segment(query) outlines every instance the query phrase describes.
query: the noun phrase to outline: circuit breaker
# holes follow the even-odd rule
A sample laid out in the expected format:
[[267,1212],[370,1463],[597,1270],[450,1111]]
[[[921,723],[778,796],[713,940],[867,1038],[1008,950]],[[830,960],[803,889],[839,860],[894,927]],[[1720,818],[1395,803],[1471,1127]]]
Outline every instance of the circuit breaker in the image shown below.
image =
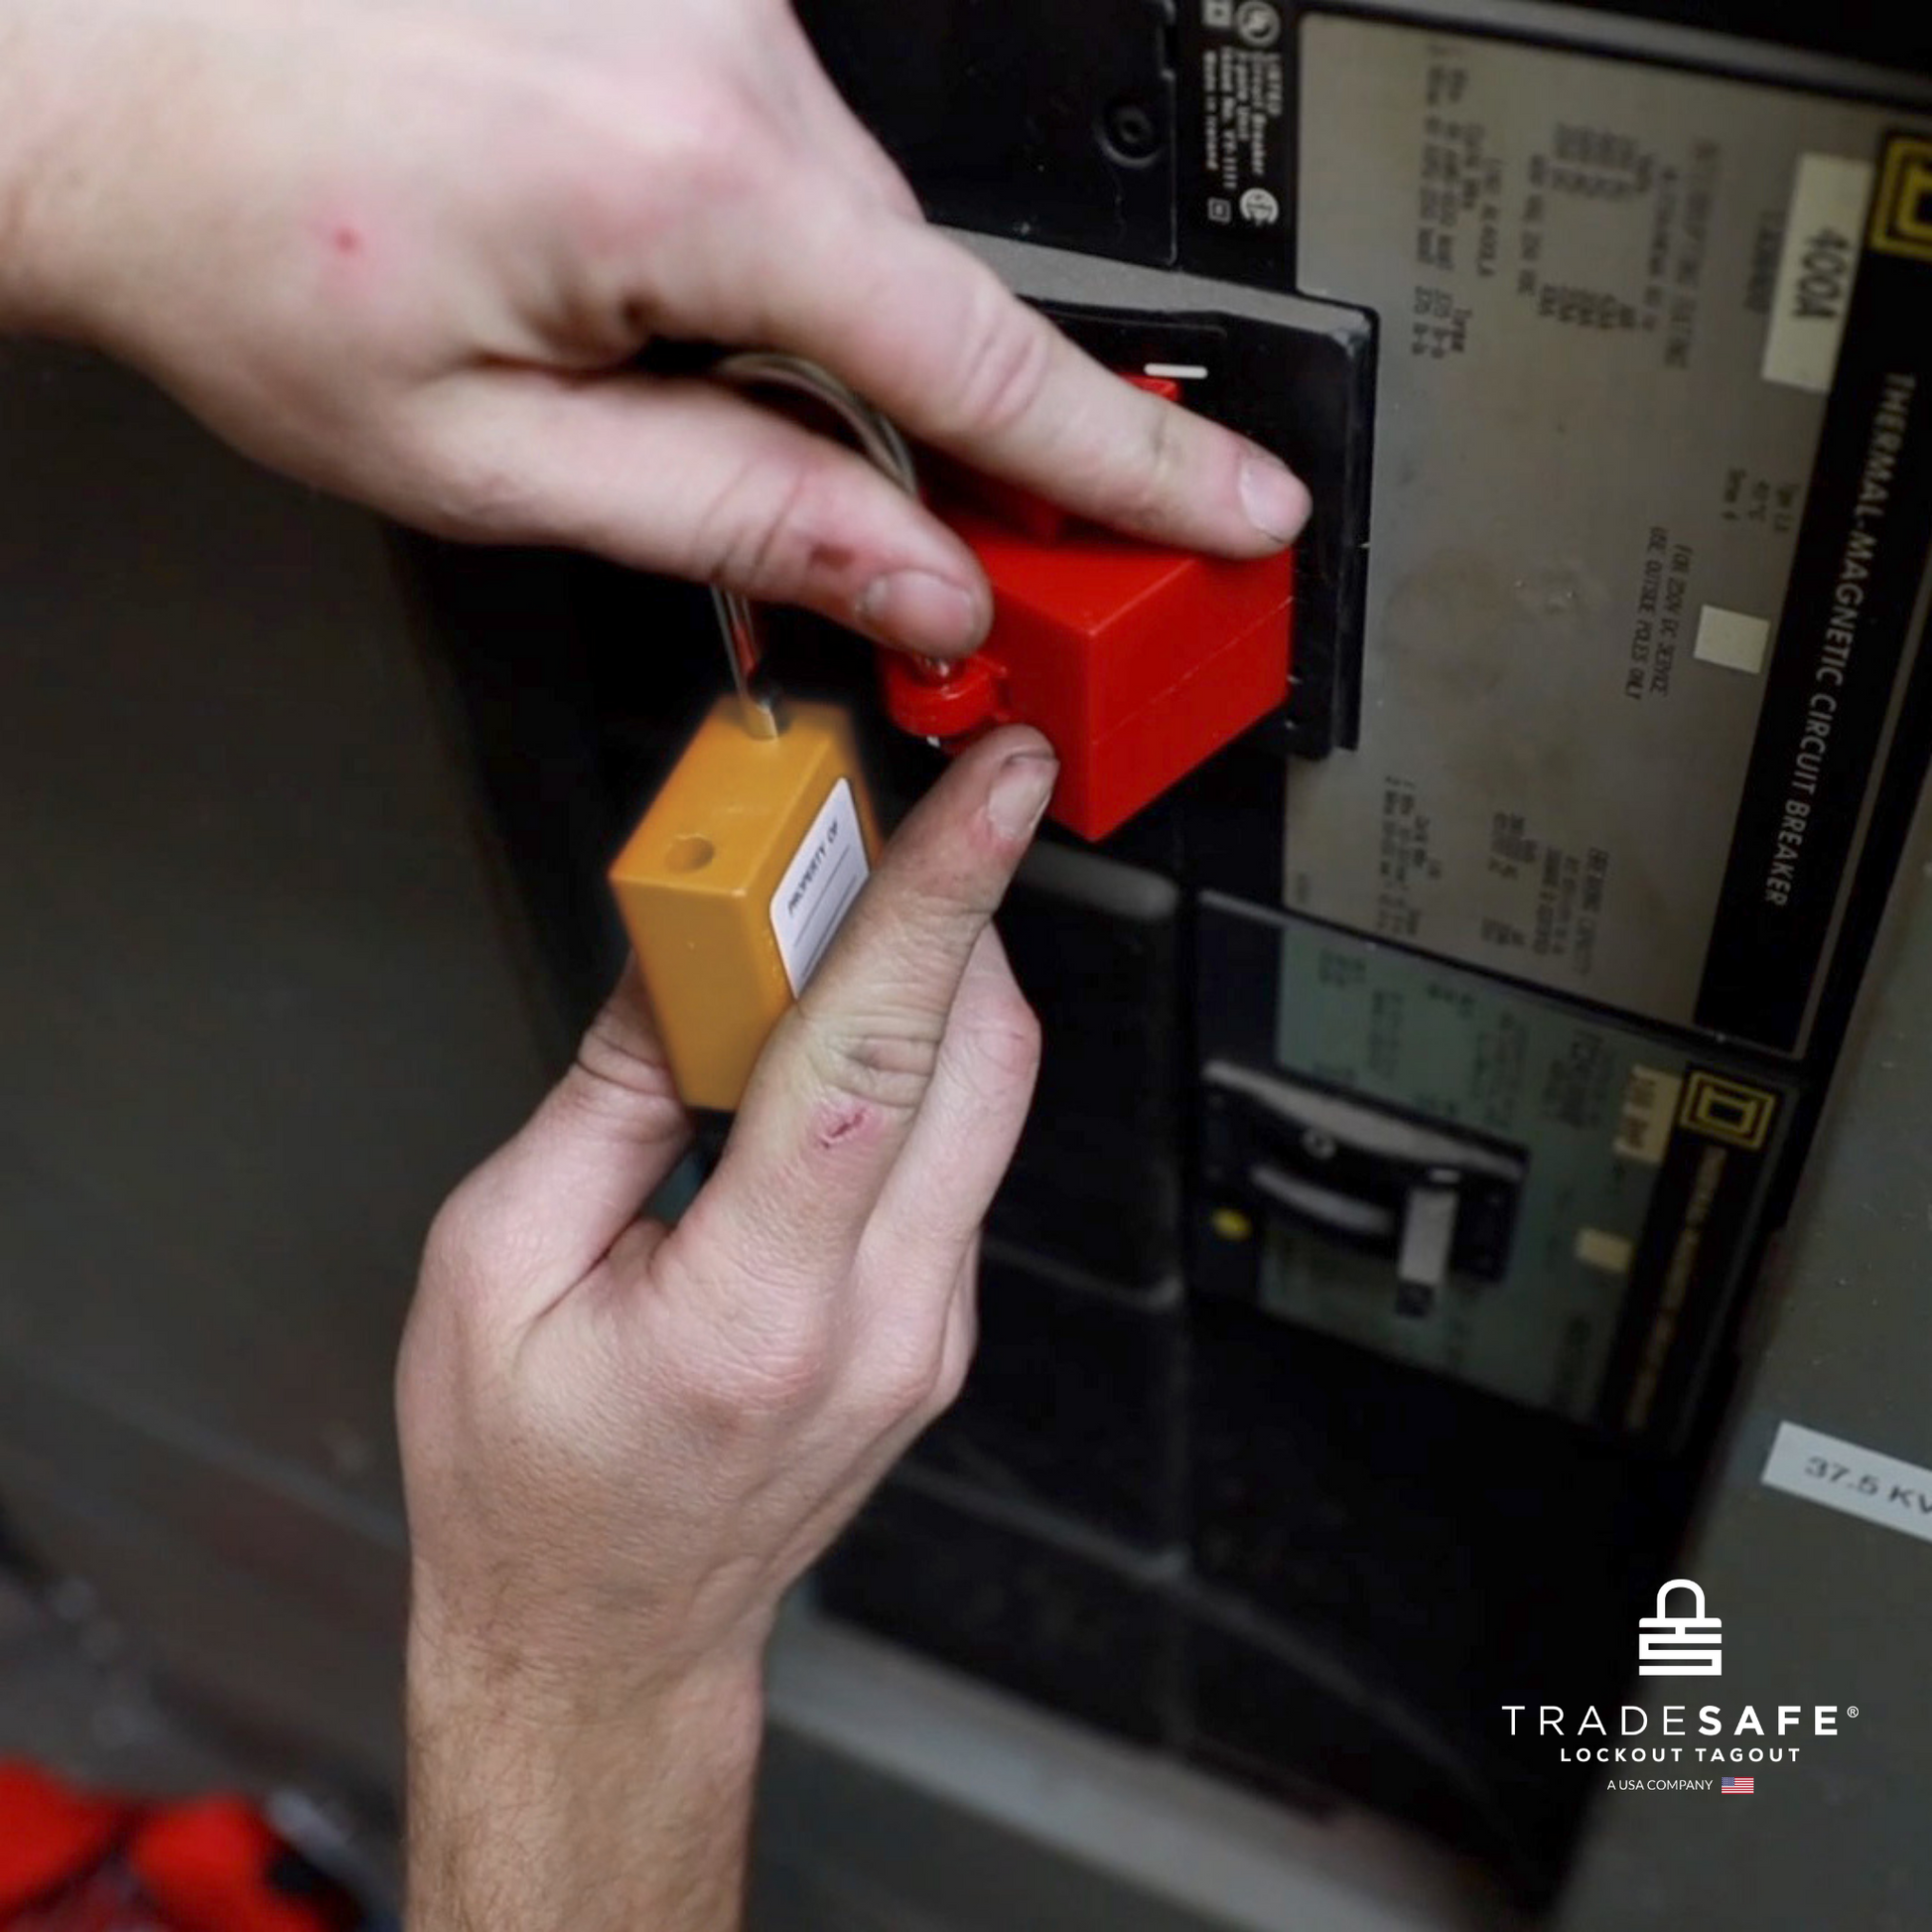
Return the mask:
[[[1614,1705],[1701,1487],[1766,1250],[1792,1200],[1925,765],[1931,721],[1921,652],[1932,520],[1932,95],[1925,33],[1906,10],[1509,6],[1303,7],[1266,0],[813,0],[801,10],[834,78],[906,170],[930,213],[1108,367],[1175,382],[1184,401],[1276,449],[1311,486],[1316,511],[1295,554],[1293,662],[1284,702],[1099,840],[1048,827],[1003,916],[1007,945],[1046,1035],[1039,1100],[988,1229],[980,1359],[960,1405],[917,1446],[817,1579],[831,1610],[1086,1723],[1311,1808],[1366,1805],[1476,1854],[1531,1901],[1559,1887],[1595,1780],[1507,1732],[1497,1711],[1529,1681]],[[649,664],[582,642],[598,781],[630,812],[708,692],[659,652]],[[888,817],[933,779],[940,756],[895,725],[864,654],[801,625],[789,675],[856,708]]]

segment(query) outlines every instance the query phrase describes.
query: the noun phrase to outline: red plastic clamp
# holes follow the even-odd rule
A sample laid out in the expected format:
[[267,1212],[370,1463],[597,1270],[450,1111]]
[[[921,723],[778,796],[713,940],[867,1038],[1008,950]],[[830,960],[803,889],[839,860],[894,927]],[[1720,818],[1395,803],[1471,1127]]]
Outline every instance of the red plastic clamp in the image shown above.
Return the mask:
[[1293,552],[1238,563],[1144,544],[1086,524],[1024,492],[978,480],[934,492],[932,507],[975,551],[994,589],[994,619],[987,642],[970,657],[942,668],[886,649],[878,653],[887,709],[899,727],[955,751],[994,725],[1021,722],[1037,727],[1054,747],[1062,768],[1048,815],[1084,839],[1103,838],[1286,700],[1289,685],[1294,586]]

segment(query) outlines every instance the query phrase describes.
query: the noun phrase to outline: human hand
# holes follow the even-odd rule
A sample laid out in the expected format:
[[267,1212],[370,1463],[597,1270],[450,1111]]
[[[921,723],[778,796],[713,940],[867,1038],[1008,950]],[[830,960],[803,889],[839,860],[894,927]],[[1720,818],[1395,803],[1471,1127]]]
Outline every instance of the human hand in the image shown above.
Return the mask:
[[[625,982],[587,1036],[578,1062],[520,1135],[458,1189],[433,1230],[399,1365],[399,1407],[414,1569],[410,1677],[421,1897],[522,1883],[516,1870],[593,1872],[615,1924],[684,1926],[655,1887],[676,1883],[713,1902],[691,1925],[729,1924],[734,1836],[756,1743],[759,1662],[781,1593],[826,1546],[893,1460],[955,1394],[972,1350],[977,1230],[1021,1131],[1037,1062],[1037,1033],[988,922],[1042,811],[1057,768],[1036,734],[1013,728],[962,755],[894,838],[829,956],[764,1050],[717,1171],[672,1229],[636,1217],[685,1149],[689,1131],[634,979]],[[507,1852],[460,1842],[468,1816],[484,1819]],[[542,1922],[588,1922],[548,1898]],[[493,1894],[488,1923],[525,1923]]]
[[0,41],[0,319],[80,336],[144,367],[234,444],[277,468],[449,536],[590,547],[624,562],[810,606],[883,639],[943,656],[978,642],[991,613],[984,578],[958,539],[848,452],[703,380],[653,380],[625,366],[654,336],[788,349],[823,362],[921,440],[1124,529],[1229,555],[1262,554],[1289,542],[1307,516],[1307,492],[1270,455],[1102,371],[920,217],[910,190],[833,90],[783,0],[12,0]]

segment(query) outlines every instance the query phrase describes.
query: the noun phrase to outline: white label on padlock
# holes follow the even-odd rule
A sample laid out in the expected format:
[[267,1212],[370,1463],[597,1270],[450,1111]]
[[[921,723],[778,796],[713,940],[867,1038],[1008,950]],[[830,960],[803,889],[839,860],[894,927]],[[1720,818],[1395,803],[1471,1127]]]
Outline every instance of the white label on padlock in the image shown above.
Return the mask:
[[870,873],[862,828],[850,782],[842,777],[832,787],[772,896],[769,911],[771,926],[793,995],[802,993]]
[[1761,1474],[1763,1483],[1889,1529],[1932,1542],[1932,1470],[1790,1422],[1782,1422]]

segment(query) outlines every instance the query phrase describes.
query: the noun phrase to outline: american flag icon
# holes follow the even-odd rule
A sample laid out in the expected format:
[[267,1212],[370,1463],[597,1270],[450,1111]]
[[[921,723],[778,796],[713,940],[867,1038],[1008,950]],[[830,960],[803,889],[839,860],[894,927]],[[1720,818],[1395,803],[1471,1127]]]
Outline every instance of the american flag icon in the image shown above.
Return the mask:
[[1754,1777],[1742,1777],[1725,1776],[1722,1780],[1721,1795],[1754,1795]]

